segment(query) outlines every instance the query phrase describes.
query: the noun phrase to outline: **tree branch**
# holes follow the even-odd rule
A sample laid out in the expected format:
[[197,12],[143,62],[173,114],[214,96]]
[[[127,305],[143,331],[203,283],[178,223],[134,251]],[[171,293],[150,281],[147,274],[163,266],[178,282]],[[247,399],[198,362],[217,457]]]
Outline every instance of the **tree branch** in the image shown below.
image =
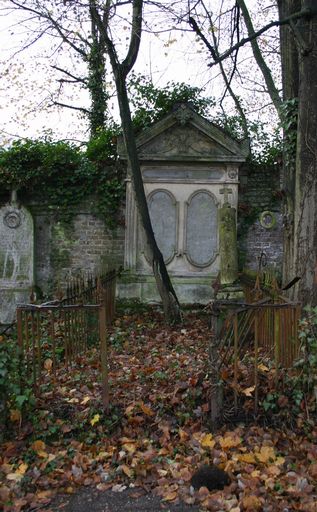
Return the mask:
[[[76,82],[79,82],[85,84],[87,83],[87,80],[85,78],[81,78],[74,75],[68,71],[55,65],[51,65],[51,69],[52,68],[62,73],[63,73],[71,78]],[[65,81],[67,80],[62,80]]]
[[[278,90],[275,85],[271,72],[264,59],[262,53],[258,44],[257,39],[251,39],[251,45],[254,57],[261,71],[267,87],[268,92],[275,107],[278,113],[280,108],[282,101]],[[248,33],[249,37],[252,37],[255,33],[252,21],[244,0],[236,0],[238,5],[241,9],[244,20]]]
[[278,20],[271,22],[252,34],[251,36],[242,39],[237,43],[222,54],[216,59],[211,63],[207,66],[211,67],[218,64],[224,60],[239,48],[250,42],[260,36],[271,28],[288,24],[292,21],[305,17],[311,17],[317,14],[317,9],[305,8],[298,12],[291,15],[283,20]]
[[17,8],[34,14],[38,17],[43,19],[50,23],[60,36],[62,40],[68,44],[73,50],[81,55],[85,59],[87,56],[86,52],[72,42],[69,37],[69,33],[67,36],[64,32],[64,30],[54,18],[50,15],[49,11],[35,9],[28,6],[24,3],[22,3],[16,0],[9,0],[11,4]]
[[52,105],[60,106],[64,108],[67,108],[82,112],[83,113],[86,115],[89,115],[90,113],[90,111],[89,110],[82,107],[78,107],[62,103],[54,100],[53,102],[52,100]]
[[130,43],[127,55],[121,65],[123,69],[126,77],[132,68],[136,60],[138,53],[141,39],[142,25],[142,18],[143,0],[133,0],[133,6],[132,23],[131,32]]

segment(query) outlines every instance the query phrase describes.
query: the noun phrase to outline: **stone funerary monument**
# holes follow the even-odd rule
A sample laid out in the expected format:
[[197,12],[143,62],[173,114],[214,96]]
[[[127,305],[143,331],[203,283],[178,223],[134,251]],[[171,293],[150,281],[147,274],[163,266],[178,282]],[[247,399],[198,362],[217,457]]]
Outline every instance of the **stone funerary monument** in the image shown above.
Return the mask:
[[[239,167],[247,158],[250,146],[244,142],[240,143],[228,136],[223,130],[201,117],[186,104],[179,104],[168,116],[140,134],[137,140],[137,144],[143,178],[153,229],[180,301],[189,303],[204,302],[210,299],[212,294],[211,285],[221,267],[219,251],[219,210],[225,205],[236,211],[238,199]],[[143,300],[158,300],[158,294],[147,256],[145,237],[141,226],[134,196],[131,175],[128,168],[126,210],[125,268],[128,271],[119,287],[120,296],[129,298],[137,297]],[[119,154],[121,158],[126,159],[122,140],[119,146]]]

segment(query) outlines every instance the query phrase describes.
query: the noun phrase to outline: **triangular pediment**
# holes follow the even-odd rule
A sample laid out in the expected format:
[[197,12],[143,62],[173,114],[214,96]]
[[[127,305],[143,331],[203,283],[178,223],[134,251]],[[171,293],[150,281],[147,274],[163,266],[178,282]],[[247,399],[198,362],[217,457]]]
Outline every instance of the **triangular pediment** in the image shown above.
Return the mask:
[[[249,145],[245,142],[239,142],[229,136],[220,128],[197,114],[192,108],[185,104],[181,104],[170,114],[163,119],[141,133],[136,140],[139,157],[141,161],[147,160],[160,161],[195,161],[218,162],[244,162],[249,153]],[[119,153],[121,157],[125,158],[125,153],[122,143],[119,147]]]

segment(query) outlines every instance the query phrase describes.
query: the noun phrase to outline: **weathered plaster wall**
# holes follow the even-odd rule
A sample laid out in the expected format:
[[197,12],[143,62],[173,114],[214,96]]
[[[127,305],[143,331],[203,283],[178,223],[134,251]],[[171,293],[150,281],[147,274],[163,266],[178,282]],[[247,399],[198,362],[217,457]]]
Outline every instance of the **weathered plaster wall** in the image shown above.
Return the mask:
[[[263,251],[266,255],[267,259],[267,265],[271,267],[280,268],[282,264],[283,240],[283,217],[281,211],[281,203],[278,199],[280,187],[280,178],[279,173],[271,169],[256,171],[243,168],[240,172],[239,201],[239,212],[244,212],[249,210],[256,211],[256,215],[253,220],[253,224],[248,224],[248,219],[241,214],[238,219],[241,235],[239,241],[239,249],[242,262],[246,268],[256,270],[258,263],[258,258]],[[271,211],[275,219],[275,223],[272,227],[268,229],[262,226],[260,222],[260,214],[266,211]]]

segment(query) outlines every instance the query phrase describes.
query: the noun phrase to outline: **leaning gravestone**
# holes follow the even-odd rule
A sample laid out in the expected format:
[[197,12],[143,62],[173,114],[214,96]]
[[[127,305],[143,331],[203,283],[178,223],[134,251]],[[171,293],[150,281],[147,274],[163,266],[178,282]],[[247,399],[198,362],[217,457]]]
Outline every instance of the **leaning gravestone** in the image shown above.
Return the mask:
[[18,205],[15,194],[13,194],[11,202],[0,209],[0,324],[9,324],[14,320],[16,307],[17,303],[26,302],[29,298],[31,288],[33,284],[34,264],[34,233],[33,220],[29,211],[22,206]]

